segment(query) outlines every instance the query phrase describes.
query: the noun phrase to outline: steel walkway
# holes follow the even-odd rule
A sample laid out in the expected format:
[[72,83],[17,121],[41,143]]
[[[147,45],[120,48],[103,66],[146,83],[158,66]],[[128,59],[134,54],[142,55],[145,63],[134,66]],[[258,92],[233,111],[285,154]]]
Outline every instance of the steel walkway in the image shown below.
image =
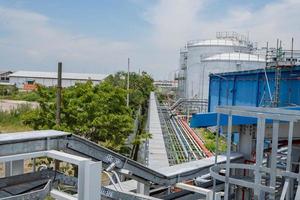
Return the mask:
[[[136,180],[140,182],[154,183],[163,186],[170,186],[183,181],[192,179],[201,175],[209,173],[209,168],[214,165],[214,157],[212,157],[200,160],[158,169],[151,169],[137,162],[101,146],[88,140],[72,134],[58,131],[48,130],[43,131],[36,131],[4,134],[0,134],[0,157],[3,156],[49,150],[55,150],[62,151],[84,157],[90,158],[96,161],[102,161],[103,167],[114,167],[114,170],[119,173]],[[233,161],[243,158],[241,154],[232,154],[230,158]],[[224,163],[226,160],[226,156],[218,156],[218,163]]]

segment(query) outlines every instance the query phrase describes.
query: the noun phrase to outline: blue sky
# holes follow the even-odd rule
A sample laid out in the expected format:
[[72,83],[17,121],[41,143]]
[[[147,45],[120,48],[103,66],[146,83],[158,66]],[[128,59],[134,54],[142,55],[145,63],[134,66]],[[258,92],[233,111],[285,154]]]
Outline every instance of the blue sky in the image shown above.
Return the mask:
[[246,1],[238,0],[109,0],[9,0],[0,0],[0,70],[2,69],[54,71],[57,61],[63,61],[64,71],[77,72],[112,73],[119,70],[126,69],[126,58],[130,57],[132,61],[132,69],[137,71],[139,69],[147,71],[158,79],[170,78],[170,74],[178,68],[178,60],[179,48],[184,45],[186,41],[201,38],[213,38],[216,31],[237,31],[244,34],[249,32],[252,39],[262,45],[268,40],[274,41],[279,37],[288,44],[290,37],[300,35],[300,26],[298,22],[300,4],[298,0],[250,0]]

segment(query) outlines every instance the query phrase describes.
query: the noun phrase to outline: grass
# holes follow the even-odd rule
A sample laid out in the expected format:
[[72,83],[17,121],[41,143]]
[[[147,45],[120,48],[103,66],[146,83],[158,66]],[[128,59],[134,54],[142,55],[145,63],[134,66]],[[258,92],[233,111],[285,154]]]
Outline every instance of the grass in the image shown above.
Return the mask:
[[[196,132],[204,141],[206,148],[212,152],[215,152],[216,150],[216,133],[214,132],[212,132],[207,129],[201,128],[202,129],[197,129]],[[221,137],[219,137],[219,152],[225,152],[226,150],[226,143],[225,138]]]
[[36,92],[32,91],[19,91],[17,92],[16,92],[12,94],[4,96],[0,96],[0,99],[17,100],[30,101],[35,101],[39,100],[40,97],[39,96]]
[[31,128],[27,126],[22,123],[22,115],[27,112],[31,109],[29,106],[23,105],[16,109],[9,111],[0,111],[0,132],[12,132],[27,131],[32,130]]

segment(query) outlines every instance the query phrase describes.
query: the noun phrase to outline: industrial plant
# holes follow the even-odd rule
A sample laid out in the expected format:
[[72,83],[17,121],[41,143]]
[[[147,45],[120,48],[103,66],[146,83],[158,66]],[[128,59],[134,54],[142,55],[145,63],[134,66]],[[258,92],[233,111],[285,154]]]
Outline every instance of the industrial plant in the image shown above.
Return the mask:
[[[267,44],[264,48],[259,47],[246,36],[233,32],[218,32],[213,39],[188,41],[179,52],[179,65],[174,80],[153,82],[157,89],[151,92],[147,104],[147,119],[145,125],[145,132],[151,135],[136,145],[135,156],[126,156],[106,148],[101,143],[97,143],[73,133],[54,130],[42,130],[0,134],[0,161],[3,165],[4,173],[0,180],[0,199],[40,199],[51,198],[60,200],[65,199],[91,200],[98,199],[170,199],[241,200],[264,199],[277,200],[300,200],[300,173],[299,169],[300,151],[299,145],[300,131],[300,51],[294,48],[294,39],[291,40],[289,49],[283,47],[282,42],[278,39],[275,48]],[[36,82],[45,79],[43,83],[48,84],[49,80],[56,81],[55,75],[44,76],[26,72],[17,72],[9,75],[10,80],[21,84],[34,78]],[[65,73],[66,85],[74,85],[76,80],[83,81],[90,79],[100,82],[107,76],[88,75],[77,78]],[[73,174],[64,173],[58,163],[70,163],[75,169]],[[38,163],[40,158],[47,158],[54,164],[50,166]],[[127,89],[129,92],[129,61],[128,63]],[[30,169],[23,167],[30,161]],[[132,96],[127,93],[127,104]],[[139,124],[139,116],[134,123]]]

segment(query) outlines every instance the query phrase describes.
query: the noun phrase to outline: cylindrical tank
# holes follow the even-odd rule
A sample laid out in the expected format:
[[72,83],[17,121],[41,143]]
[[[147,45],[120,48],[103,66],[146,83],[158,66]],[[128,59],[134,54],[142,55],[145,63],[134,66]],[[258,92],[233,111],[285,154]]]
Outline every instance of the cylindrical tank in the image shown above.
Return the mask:
[[233,52],[235,53],[226,53],[218,54],[202,59],[200,63],[196,65],[192,66],[188,68],[188,74],[187,74],[189,82],[188,83],[188,90],[189,98],[193,98],[208,99],[209,83],[209,74],[214,73],[229,72],[245,70],[256,69],[265,67],[265,58],[262,56],[246,53],[239,53]]
[[[245,37],[234,32],[218,32],[217,35],[217,39],[207,40],[196,40],[188,42],[186,46],[186,59],[186,85],[185,83],[186,90],[185,97],[190,98],[201,98],[207,96],[199,92],[199,85],[208,84],[208,80],[203,78],[203,73],[207,74],[204,65],[201,63],[206,59],[213,56],[222,54],[226,53],[233,54],[231,53],[247,54],[251,54],[253,48],[253,44]],[[225,62],[217,64],[217,69],[220,69],[220,72],[222,72],[222,67],[229,68],[221,65]],[[218,59],[215,61],[218,62]]]

